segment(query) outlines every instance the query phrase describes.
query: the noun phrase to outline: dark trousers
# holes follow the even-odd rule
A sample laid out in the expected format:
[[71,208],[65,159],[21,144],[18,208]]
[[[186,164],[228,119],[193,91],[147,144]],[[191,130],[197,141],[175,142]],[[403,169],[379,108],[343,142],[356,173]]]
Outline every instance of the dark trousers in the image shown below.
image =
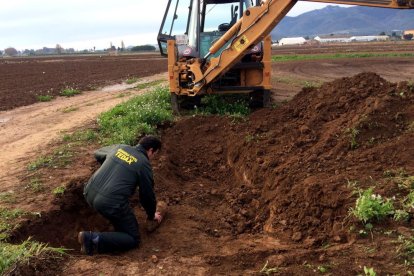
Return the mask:
[[114,227],[115,232],[108,232],[94,233],[99,236],[98,245],[98,253],[106,253],[124,251],[132,249],[138,246],[140,241],[139,226],[134,213],[127,203],[121,207],[120,204],[110,201],[106,198],[101,197],[98,195],[90,202],[92,207],[111,222]]

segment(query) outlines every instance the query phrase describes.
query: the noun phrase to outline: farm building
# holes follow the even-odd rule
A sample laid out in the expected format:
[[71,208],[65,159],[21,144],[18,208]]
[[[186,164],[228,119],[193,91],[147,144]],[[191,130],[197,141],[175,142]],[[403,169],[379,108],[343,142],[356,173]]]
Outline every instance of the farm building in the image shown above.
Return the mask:
[[306,39],[302,37],[293,37],[289,38],[282,38],[279,42],[279,46],[286,45],[299,45],[304,44],[306,43]]
[[378,35],[374,36],[354,36],[349,39],[353,42],[362,42],[379,41],[385,41],[389,40],[389,36],[385,35]]
[[351,35],[328,35],[326,36],[317,36],[313,39],[321,43],[333,43],[350,42]]
[[366,36],[357,36],[337,35],[331,35],[329,36],[318,36],[314,38],[315,40],[320,42],[321,43],[340,43],[357,42],[361,42],[380,41],[385,41],[389,40],[389,36],[384,35]]

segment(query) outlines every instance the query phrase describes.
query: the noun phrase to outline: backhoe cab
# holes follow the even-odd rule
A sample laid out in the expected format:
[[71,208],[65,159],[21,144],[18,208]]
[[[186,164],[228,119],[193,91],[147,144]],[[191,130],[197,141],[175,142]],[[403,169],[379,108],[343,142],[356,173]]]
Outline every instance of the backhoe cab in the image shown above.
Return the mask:
[[[251,0],[169,0],[167,6],[158,36],[158,41],[161,54],[168,57],[168,64],[170,79],[170,85],[173,107],[176,111],[186,103],[191,106],[198,103],[201,95],[208,93],[222,94],[235,93],[250,93],[255,105],[267,105],[270,101],[270,51],[268,57],[268,65],[266,69],[263,62],[264,53],[262,41],[254,45],[245,53],[243,58],[233,66],[199,91],[194,90],[195,75],[188,66],[196,60],[202,63],[200,70],[204,71],[208,67],[211,58],[219,58],[222,52],[232,41],[227,42],[213,54],[209,53],[210,48],[236,23],[247,9],[257,4]],[[269,71],[269,78],[264,79],[265,69]],[[268,46],[270,50],[270,38]]]

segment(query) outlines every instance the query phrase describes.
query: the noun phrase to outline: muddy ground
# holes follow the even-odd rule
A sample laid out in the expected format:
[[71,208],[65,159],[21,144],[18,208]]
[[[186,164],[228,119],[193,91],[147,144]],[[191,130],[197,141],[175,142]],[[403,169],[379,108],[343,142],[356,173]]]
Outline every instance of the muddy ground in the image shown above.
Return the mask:
[[[274,67],[274,76],[282,72],[284,79],[274,79],[292,87],[282,99],[288,99],[301,90],[290,102],[276,102],[273,108],[256,111],[245,120],[217,117],[184,117],[160,129],[165,148],[154,163],[157,197],[168,202],[169,213],[161,228],[151,235],[142,230],[142,243],[139,249],[122,254],[87,257],[79,255],[75,237],[78,230],[86,229],[106,230],[111,228],[105,221],[87,207],[82,197],[82,186],[97,166],[91,153],[100,145],[92,142],[73,148],[73,162],[32,172],[23,171],[30,160],[14,160],[15,170],[20,165],[22,174],[14,185],[10,183],[0,191],[13,194],[13,201],[3,201],[2,206],[40,212],[41,216],[30,217],[14,232],[12,241],[17,242],[31,236],[37,240],[72,249],[70,256],[57,262],[37,261],[28,266],[18,267],[13,273],[23,275],[91,275],[180,274],[203,275],[257,275],[266,263],[279,275],[307,275],[311,274],[350,275],[363,274],[363,266],[374,267],[377,275],[402,274],[413,268],[404,264],[404,256],[397,252],[399,235],[411,235],[411,221],[395,223],[390,219],[375,224],[371,234],[363,237],[357,233],[363,227],[349,215],[349,208],[354,206],[356,198],[350,181],[362,189],[376,185],[376,192],[388,197],[408,193],[390,179],[384,177],[384,172],[402,169],[409,175],[414,174],[414,133],[412,127],[414,119],[413,88],[405,83],[396,83],[407,79],[406,75],[397,76],[387,65],[394,62],[403,66],[413,60],[386,59],[383,63],[375,59],[356,65],[350,60],[341,66],[324,66],[336,61],[315,62],[307,68],[309,79],[302,74],[295,81],[295,74],[289,74],[290,66]],[[305,81],[326,81],[323,77],[317,78],[316,72],[335,80],[318,87],[310,86],[294,91]],[[57,140],[46,146],[44,137],[36,151],[45,154],[64,145]],[[357,147],[351,147],[347,129],[358,128]],[[373,73],[355,74],[365,66],[371,69],[384,70],[383,78]],[[40,192],[26,187],[35,178],[42,182],[44,190]],[[51,190],[61,185],[68,187],[62,197],[52,195]],[[144,222],[144,213],[134,200],[135,210],[140,222]],[[12,119],[2,124],[0,131],[8,132],[13,125]],[[3,180],[11,172],[2,170]],[[92,120],[88,123],[85,127],[96,127]],[[286,77],[292,77],[291,83],[287,83]],[[354,75],[349,68],[357,68]],[[13,150],[18,153],[18,145]]]

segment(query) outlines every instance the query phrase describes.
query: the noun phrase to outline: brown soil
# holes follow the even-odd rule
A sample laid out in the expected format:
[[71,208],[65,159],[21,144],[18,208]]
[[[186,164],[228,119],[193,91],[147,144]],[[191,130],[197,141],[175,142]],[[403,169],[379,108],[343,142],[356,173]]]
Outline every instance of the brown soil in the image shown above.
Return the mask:
[[41,95],[59,96],[62,90],[68,87],[81,90],[93,90],[103,86],[124,81],[129,78],[134,77],[143,77],[166,71],[167,64],[165,59],[156,54],[149,55],[94,56],[82,56],[31,58],[18,58],[0,59],[0,110],[7,110],[18,107],[35,103],[39,101],[37,97]]
[[[395,253],[397,236],[409,232],[410,222],[398,224],[389,220],[374,224],[373,235],[365,239],[356,234],[361,226],[348,215],[349,208],[354,206],[356,197],[347,181],[358,180],[358,187],[365,188],[376,184],[376,193],[389,197],[403,193],[396,185],[384,179],[384,171],[402,168],[410,175],[414,175],[414,133],[412,129],[414,119],[413,88],[405,83],[392,83],[373,73],[364,73],[326,83],[319,88],[305,88],[290,101],[275,108],[256,111],[246,121],[220,117],[184,117],[172,124],[160,127],[164,147],[163,152],[154,163],[157,197],[169,203],[168,215],[162,226],[150,235],[142,230],[142,243],[140,248],[121,254],[87,257],[79,255],[75,236],[80,229],[107,230],[111,227],[86,205],[82,196],[82,187],[97,166],[91,153],[100,145],[85,144],[74,151],[75,160],[68,166],[44,169],[20,179],[17,183],[1,187],[1,191],[13,190],[17,206],[32,211],[41,211],[41,216],[26,218],[14,233],[12,241],[17,242],[25,239],[29,236],[54,246],[63,246],[73,249],[70,257],[59,262],[60,268],[39,266],[37,274],[87,275],[92,274],[115,275],[177,275],[181,274],[202,275],[256,275],[268,260],[268,267],[276,267],[279,275],[301,275],[320,274],[320,267],[326,268],[331,275],[361,275],[364,266],[375,268],[377,275],[402,274],[407,271],[403,258]],[[39,193],[24,188],[33,176],[40,178],[47,192]],[[348,129],[359,129],[356,149],[351,149]],[[62,197],[51,196],[50,190],[61,185],[68,187]],[[136,213],[140,222],[144,222],[144,213],[134,200]],[[20,275],[31,275],[30,265]],[[2,206],[16,207],[16,203],[3,203]],[[48,147],[55,148],[60,144],[55,142]],[[350,226],[356,226],[356,231],[350,231]],[[24,167],[27,161],[21,161],[20,166]],[[9,175],[3,171],[4,179]]]
[[331,81],[338,78],[345,77],[349,77],[362,72],[374,72],[385,77],[388,81],[397,82],[403,80],[409,80],[414,81],[414,58],[362,58],[356,59],[347,58],[343,59],[321,60],[278,62],[272,63],[272,83],[273,87],[272,96],[275,102],[290,100],[302,87],[311,86],[319,86],[324,82]]

